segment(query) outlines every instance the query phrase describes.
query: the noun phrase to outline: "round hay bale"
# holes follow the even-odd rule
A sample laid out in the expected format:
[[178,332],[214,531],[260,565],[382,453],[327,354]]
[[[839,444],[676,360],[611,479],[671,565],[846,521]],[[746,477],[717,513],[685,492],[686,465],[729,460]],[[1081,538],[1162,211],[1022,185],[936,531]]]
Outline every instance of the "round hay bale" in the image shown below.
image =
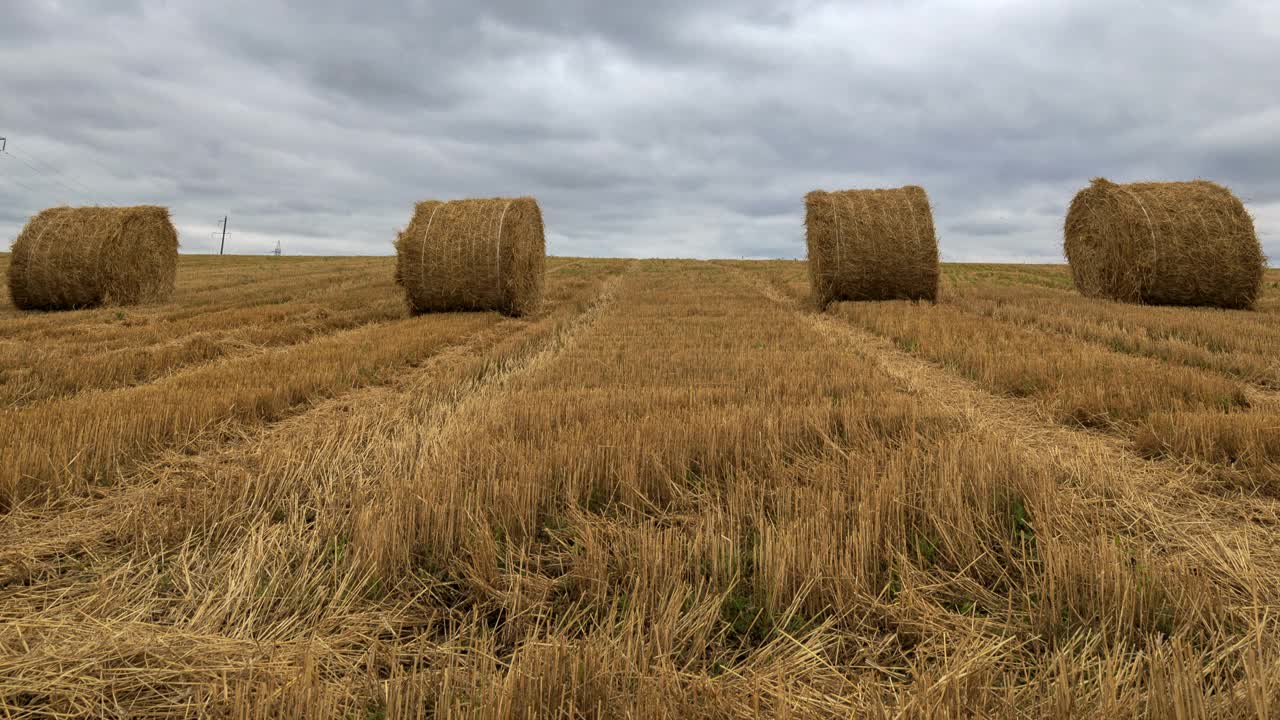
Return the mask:
[[152,206],[131,207],[57,207],[44,210],[30,220],[14,242],[8,274],[11,299],[18,308],[32,310],[74,309],[104,305],[128,305],[168,299],[174,289],[177,259],[178,237],[167,208]]
[[419,202],[409,226],[400,233],[395,243],[397,252],[396,280],[405,290],[410,310],[415,313],[467,310],[496,310],[511,315],[524,315],[535,311],[541,299],[545,272],[545,239],[540,209],[535,199],[523,197]]
[[805,196],[808,263],[814,300],[821,308],[833,301],[889,300],[893,299],[936,300],[939,277],[938,246],[927,193],[919,186],[908,186],[897,189],[814,191]]
[[1233,308],[1251,308],[1260,292],[1266,261],[1251,219],[1240,200],[1225,187],[1206,181],[1117,184],[1099,177],[1074,197],[1064,223],[1064,248],[1076,287],[1084,295],[1146,304],[1199,305]]

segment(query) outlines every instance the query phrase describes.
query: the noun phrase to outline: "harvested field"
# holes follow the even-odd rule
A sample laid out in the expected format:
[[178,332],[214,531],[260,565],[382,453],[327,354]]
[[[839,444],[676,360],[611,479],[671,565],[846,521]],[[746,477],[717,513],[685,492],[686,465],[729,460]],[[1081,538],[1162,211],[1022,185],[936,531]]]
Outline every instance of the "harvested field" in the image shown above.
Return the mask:
[[495,312],[409,314],[394,279],[395,258],[180,258],[175,295],[163,304],[30,315],[0,304],[0,713],[4,717],[495,717],[1266,718],[1280,715],[1280,368],[1280,272],[1268,271],[1255,311],[1140,306],[1081,297],[1066,266],[943,265],[937,302],[840,302],[814,313],[805,263],[548,259],[541,309],[518,320]]

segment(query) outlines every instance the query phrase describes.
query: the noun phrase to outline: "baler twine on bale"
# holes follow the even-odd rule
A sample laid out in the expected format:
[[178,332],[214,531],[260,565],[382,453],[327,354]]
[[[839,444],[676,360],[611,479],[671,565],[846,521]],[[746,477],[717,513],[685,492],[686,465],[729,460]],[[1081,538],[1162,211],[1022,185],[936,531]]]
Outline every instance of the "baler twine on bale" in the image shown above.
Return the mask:
[[1126,187],[1118,186],[1131,197],[1132,197],[1142,211],[1152,240],[1152,260],[1153,264],[1157,260],[1158,246],[1154,225],[1152,222],[1150,214],[1140,197]]
[[423,236],[421,240],[420,249],[420,259],[419,266],[421,271],[425,267],[425,263],[428,252],[428,245],[427,240],[429,236],[432,224],[434,224],[435,217],[438,211],[444,204],[440,204],[435,207],[427,225],[423,232]]
[[[33,243],[32,253],[34,257],[40,257],[45,259],[40,265],[42,280],[41,285],[49,285],[49,262],[47,253],[41,254],[40,252],[43,248],[43,239],[48,233],[51,225],[45,225]],[[70,213],[59,213],[59,230],[65,225]],[[100,258],[101,254],[101,245],[97,257]],[[36,266],[33,262],[33,271]]]

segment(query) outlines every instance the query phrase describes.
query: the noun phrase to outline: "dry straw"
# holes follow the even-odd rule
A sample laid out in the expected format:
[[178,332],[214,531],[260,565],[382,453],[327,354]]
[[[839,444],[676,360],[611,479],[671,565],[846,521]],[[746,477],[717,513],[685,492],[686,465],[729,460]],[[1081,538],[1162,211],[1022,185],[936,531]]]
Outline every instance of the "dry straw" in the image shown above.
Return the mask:
[[928,198],[922,187],[908,186],[896,189],[825,191],[814,191],[805,196],[809,272],[815,301],[820,307],[837,300],[888,300],[893,299],[936,300],[939,276],[938,247]]
[[545,262],[545,243],[541,213],[535,198],[523,197],[419,202],[409,226],[397,237],[396,281],[405,289],[410,310],[415,313],[462,310],[496,310],[512,315],[524,315],[535,311],[542,296]]
[[1065,221],[1064,246],[1076,287],[1083,295],[1150,304],[1216,306],[1226,308],[1251,308],[1260,292],[1266,262],[1251,219],[1240,200],[1225,187],[1207,181],[1117,184],[1099,177],[1074,197]]
[[44,210],[31,219],[13,244],[9,275],[9,288],[14,305],[21,309],[36,310],[70,309],[106,305],[127,305],[167,299],[173,292],[176,272],[178,237],[166,208],[151,206],[131,207],[57,207]]

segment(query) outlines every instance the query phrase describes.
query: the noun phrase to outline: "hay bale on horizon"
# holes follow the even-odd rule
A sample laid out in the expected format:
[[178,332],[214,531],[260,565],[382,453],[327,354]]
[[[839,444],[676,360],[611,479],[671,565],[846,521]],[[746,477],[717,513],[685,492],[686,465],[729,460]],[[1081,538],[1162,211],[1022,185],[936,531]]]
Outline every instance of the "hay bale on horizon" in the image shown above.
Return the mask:
[[814,191],[805,196],[808,264],[814,300],[821,307],[838,300],[936,300],[939,277],[938,246],[928,197],[923,188],[915,185],[894,189]]
[[424,201],[417,204],[411,222],[396,240],[397,260],[395,279],[405,290],[410,310],[415,313],[463,310],[497,310],[510,315],[523,315],[535,311],[541,299],[545,270],[545,238],[540,208],[533,197],[470,199],[450,201]]
[[1228,188],[1206,181],[1117,184],[1099,177],[1074,197],[1064,224],[1064,249],[1076,287],[1084,295],[1147,304],[1209,306],[1240,309],[1252,307],[1260,293],[1266,261],[1251,218],[1240,201]]
[[105,305],[127,305],[165,300],[173,293],[176,273],[178,238],[167,208],[154,206],[114,207],[64,207],[47,208],[30,219],[13,244],[8,274],[10,295],[15,306],[26,310],[52,310],[84,308]]

